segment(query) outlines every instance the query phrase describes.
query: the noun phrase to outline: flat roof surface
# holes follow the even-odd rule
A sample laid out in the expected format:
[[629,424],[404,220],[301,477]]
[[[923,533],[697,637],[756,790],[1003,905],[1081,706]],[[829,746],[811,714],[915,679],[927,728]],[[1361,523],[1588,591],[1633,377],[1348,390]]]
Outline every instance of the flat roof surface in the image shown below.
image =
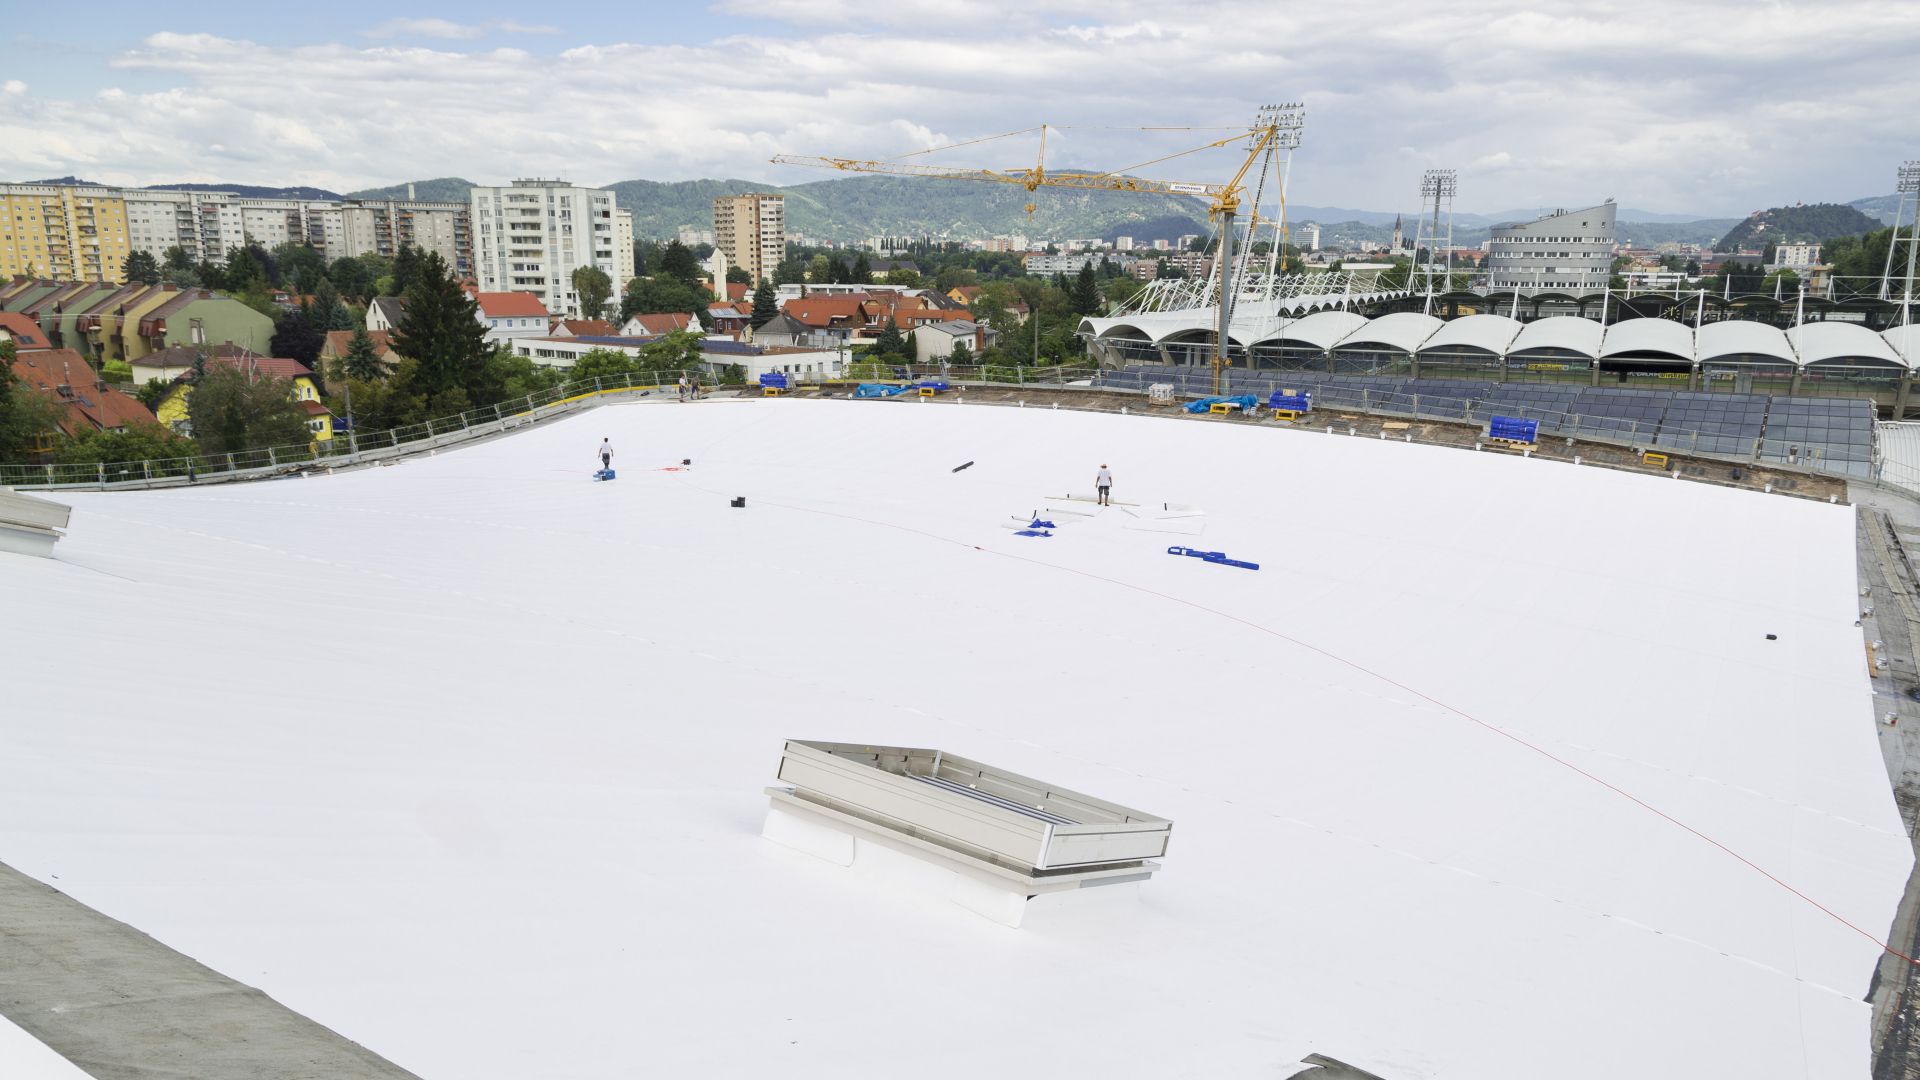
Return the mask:
[[[1224,423],[942,403],[758,399],[602,408],[397,466],[320,477],[157,493],[61,494],[76,509],[54,560],[0,557],[0,654],[9,658],[0,788],[0,859],[264,992],[427,1080],[605,1078],[645,1062],[658,1075],[975,1075],[984,1058],[1066,1076],[1278,1076],[1315,1051],[1394,1080],[1421,1078],[1608,1080],[1647,1073],[1769,1080],[1868,1076],[1868,982],[1912,860],[1880,756],[1859,628],[1851,508],[1534,460]],[[1130,903],[1016,931],[759,839],[780,742],[795,731],[960,753],[1178,821],[1165,869]],[[1004,524],[1091,483],[1104,461],[1123,504],[1036,539]],[[1170,534],[1146,505],[1202,509],[1202,535]],[[1165,554],[1173,543],[1261,563],[1256,572]],[[1852,930],[1687,828],[1725,845],[1866,932]],[[619,480],[590,482],[601,438],[611,437]],[[929,1054],[959,1031],[980,1053]],[[1020,987],[1048,987],[1042,1018]]]

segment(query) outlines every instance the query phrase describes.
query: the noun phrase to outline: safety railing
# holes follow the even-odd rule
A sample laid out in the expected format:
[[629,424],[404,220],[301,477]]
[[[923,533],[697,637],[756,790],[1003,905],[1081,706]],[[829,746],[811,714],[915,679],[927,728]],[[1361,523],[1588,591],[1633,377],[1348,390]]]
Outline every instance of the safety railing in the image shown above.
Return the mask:
[[[104,490],[188,485],[285,475],[316,467],[342,467],[405,456],[489,436],[597,404],[610,395],[673,393],[682,371],[641,372],[579,380],[545,391],[413,425],[364,433],[349,429],[336,432],[332,439],[303,444],[164,459],[109,463],[0,464],[0,486],[23,488],[87,488]],[[684,372],[690,377],[711,378],[706,372]]]

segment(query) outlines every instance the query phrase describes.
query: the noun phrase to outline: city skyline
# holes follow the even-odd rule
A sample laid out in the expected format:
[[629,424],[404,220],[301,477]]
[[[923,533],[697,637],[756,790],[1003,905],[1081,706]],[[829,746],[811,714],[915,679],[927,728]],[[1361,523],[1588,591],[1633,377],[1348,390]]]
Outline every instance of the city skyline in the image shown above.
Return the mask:
[[[1587,4],[1577,12],[1513,12],[1492,4],[1375,4],[1362,14],[1232,2],[1183,7],[1178,18],[1134,0],[990,6],[958,24],[949,9],[916,0],[852,17],[819,0],[738,0],[650,14],[642,26],[592,2],[527,21],[523,10],[495,2],[466,5],[457,21],[360,2],[263,21],[252,8],[221,0],[187,14],[127,5],[112,29],[77,44],[58,9],[23,10],[8,22],[9,74],[0,81],[0,179],[22,181],[70,175],[105,183],[309,184],[342,192],[451,174],[490,184],[520,175],[565,176],[580,184],[734,178],[787,186],[833,175],[767,163],[778,152],[887,157],[1049,122],[1049,162],[1215,181],[1238,164],[1230,149],[1149,166],[1140,163],[1221,136],[1220,130],[1140,133],[1138,127],[1239,125],[1267,100],[1303,100],[1308,120],[1289,189],[1293,202],[1386,210],[1415,207],[1421,169],[1458,168],[1463,212],[1592,203],[1609,196],[1647,211],[1733,218],[1766,206],[1862,198],[1890,191],[1895,165],[1917,152],[1882,114],[1920,88],[1908,59],[1920,43],[1920,9],[1874,0],[1811,6]],[[1024,167],[1033,161],[1035,141],[1024,137],[934,158],[964,165]]]

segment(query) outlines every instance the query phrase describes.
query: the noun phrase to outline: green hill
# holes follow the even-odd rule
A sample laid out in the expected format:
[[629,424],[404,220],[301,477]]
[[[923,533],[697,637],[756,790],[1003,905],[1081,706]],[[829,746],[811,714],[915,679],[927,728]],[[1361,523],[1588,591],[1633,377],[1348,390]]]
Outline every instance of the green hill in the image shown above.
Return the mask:
[[1850,205],[1824,203],[1780,207],[1756,212],[1737,224],[1716,243],[1714,250],[1719,253],[1762,249],[1769,244],[1822,242],[1839,237],[1858,235],[1880,227],[1880,222]]
[[[953,239],[982,239],[1005,234],[1083,238],[1130,235],[1143,242],[1205,232],[1205,207],[1196,200],[1183,197],[1043,189],[1032,194],[1014,185],[933,181],[894,177],[829,178],[785,187],[734,179],[665,183],[634,179],[607,185],[616,194],[619,206],[633,212],[637,237],[667,239],[684,227],[712,229],[712,201],[717,195],[762,192],[786,195],[788,231],[817,237],[852,240],[875,235],[944,236]],[[456,177],[414,182],[418,199],[465,201],[473,183]],[[347,198],[406,198],[406,184],[350,193]],[[1037,207],[1030,217],[1024,209],[1029,201]]]
[[[412,182],[415,190],[414,198],[418,200],[442,202],[467,202],[469,193],[474,184],[462,178],[447,177]],[[408,198],[407,184],[401,184],[353,192],[344,197],[350,199],[393,200],[403,200]]]

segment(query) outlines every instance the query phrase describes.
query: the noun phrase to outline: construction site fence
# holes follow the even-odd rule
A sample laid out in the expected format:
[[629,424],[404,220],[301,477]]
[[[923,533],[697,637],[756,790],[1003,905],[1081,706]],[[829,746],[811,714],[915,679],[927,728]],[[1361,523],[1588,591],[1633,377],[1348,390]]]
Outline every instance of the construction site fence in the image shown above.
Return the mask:
[[[0,465],[0,486],[44,489],[77,488],[102,490],[181,486],[295,474],[316,468],[350,467],[425,452],[499,434],[602,403],[608,397],[675,393],[680,375],[712,381],[711,371],[655,371],[577,380],[555,389],[415,425],[373,432],[339,431],[329,440],[220,454],[114,463]],[[1658,452],[1852,479],[1879,479],[1881,468],[1877,455],[1777,439],[1678,429],[1659,423],[1491,404],[1457,396],[1324,384],[1314,386],[1314,410],[1482,426],[1493,413],[1538,421],[1541,438],[1566,438]],[[1145,398],[1137,379],[1126,385],[1109,385],[1118,373],[1089,366],[1004,367],[862,362],[840,373],[787,373],[789,388],[848,389],[859,382],[890,382],[901,385],[940,381],[952,388],[1097,388]],[[1204,370],[1154,379],[1173,384],[1176,400],[1192,400],[1212,394],[1212,374]],[[1920,476],[1887,480],[1920,488]],[[751,383],[744,392],[759,393]]]

